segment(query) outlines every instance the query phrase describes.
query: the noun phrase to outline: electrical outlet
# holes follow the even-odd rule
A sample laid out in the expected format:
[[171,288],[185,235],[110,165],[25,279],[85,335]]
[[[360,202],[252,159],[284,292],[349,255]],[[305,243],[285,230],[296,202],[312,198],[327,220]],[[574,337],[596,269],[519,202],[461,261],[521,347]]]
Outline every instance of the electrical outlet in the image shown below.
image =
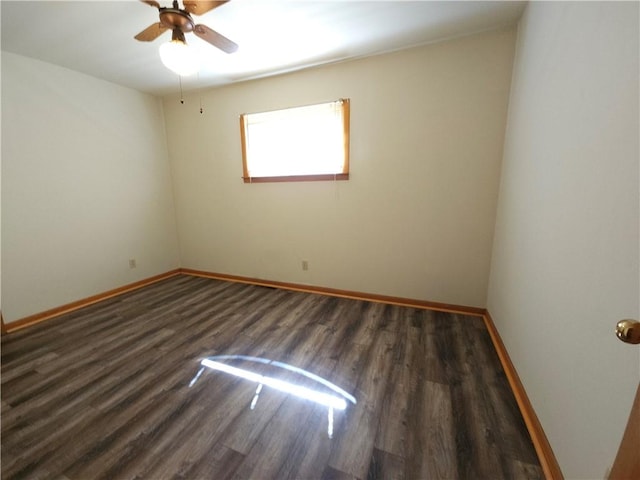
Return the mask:
[[137,264],[136,263],[136,259],[129,259],[129,268],[133,269],[136,268]]
[[302,269],[303,271],[307,271],[309,268],[308,261],[304,260],[302,262]]

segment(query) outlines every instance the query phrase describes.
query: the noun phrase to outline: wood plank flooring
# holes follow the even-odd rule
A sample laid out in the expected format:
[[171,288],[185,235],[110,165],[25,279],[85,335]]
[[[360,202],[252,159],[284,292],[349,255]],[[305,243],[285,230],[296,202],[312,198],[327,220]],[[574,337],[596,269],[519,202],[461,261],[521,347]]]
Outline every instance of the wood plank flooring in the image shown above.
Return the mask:
[[[283,479],[288,478],[311,479],[543,478],[542,472],[525,426],[481,318],[185,276],[178,276],[2,337],[1,364],[1,468],[2,479]],[[203,357],[226,354],[264,357],[300,367],[321,376],[355,396],[358,403],[335,413],[333,439],[328,436],[328,408],[264,386],[254,410],[249,409],[257,384],[224,372],[206,371],[191,389],[189,385]]]

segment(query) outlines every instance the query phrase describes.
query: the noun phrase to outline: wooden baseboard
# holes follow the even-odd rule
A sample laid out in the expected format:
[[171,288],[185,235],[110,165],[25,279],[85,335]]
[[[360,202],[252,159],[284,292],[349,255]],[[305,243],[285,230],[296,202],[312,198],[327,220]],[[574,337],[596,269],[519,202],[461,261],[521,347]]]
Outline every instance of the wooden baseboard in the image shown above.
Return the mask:
[[180,272],[187,275],[197,276],[214,279],[244,283],[263,286],[279,288],[310,293],[314,293],[353,299],[377,302],[410,307],[420,308],[453,313],[477,316],[483,316],[487,310],[482,308],[449,304],[427,301],[345,290],[275,281],[225,274],[182,268]]
[[171,271],[132,283],[109,291],[86,298],[42,312],[29,316],[7,324],[2,323],[3,333],[10,333],[58,316],[110,298],[151,284],[165,279],[180,274],[180,270],[176,269]]
[[180,268],[99,294],[29,316],[6,324],[2,321],[2,334],[11,333],[38,323],[110,298],[154,283],[176,275],[182,274],[251,284],[327,295],[413,307],[468,315],[483,316],[486,309],[411,299],[335,289],[267,280],[188,269]]
[[525,391],[514,366],[501,339],[489,312],[485,311],[483,318],[506,375],[519,407],[530,435],[546,479],[549,480],[561,480],[564,478],[556,458],[552,450],[545,433]]

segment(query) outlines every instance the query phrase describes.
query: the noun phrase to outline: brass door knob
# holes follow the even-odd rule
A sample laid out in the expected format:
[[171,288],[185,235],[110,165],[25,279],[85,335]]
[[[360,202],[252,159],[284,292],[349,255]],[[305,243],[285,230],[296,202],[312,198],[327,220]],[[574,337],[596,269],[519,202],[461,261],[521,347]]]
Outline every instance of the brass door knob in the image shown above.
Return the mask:
[[635,321],[630,319],[625,319],[618,322],[616,326],[616,336],[621,340],[626,343],[635,344],[640,344],[640,322]]

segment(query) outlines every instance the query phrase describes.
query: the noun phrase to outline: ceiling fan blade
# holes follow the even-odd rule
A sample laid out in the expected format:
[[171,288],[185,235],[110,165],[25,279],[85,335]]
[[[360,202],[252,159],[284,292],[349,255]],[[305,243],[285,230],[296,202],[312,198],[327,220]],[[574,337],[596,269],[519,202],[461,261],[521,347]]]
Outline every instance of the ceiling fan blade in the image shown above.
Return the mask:
[[154,24],[153,24],[148,27],[144,30],[139,33],[134,37],[136,40],[149,42],[154,40],[158,37],[163,33],[169,29],[164,26],[159,22]]
[[160,4],[157,1],[153,0],[140,0],[141,2],[157,8],[160,8]]
[[214,1],[208,0],[183,0],[184,9],[191,14],[199,15],[203,14],[228,2],[229,0]]
[[227,53],[233,53],[238,49],[238,45],[232,41],[215,31],[205,25],[199,24],[194,27],[194,32],[196,35],[214,46]]

